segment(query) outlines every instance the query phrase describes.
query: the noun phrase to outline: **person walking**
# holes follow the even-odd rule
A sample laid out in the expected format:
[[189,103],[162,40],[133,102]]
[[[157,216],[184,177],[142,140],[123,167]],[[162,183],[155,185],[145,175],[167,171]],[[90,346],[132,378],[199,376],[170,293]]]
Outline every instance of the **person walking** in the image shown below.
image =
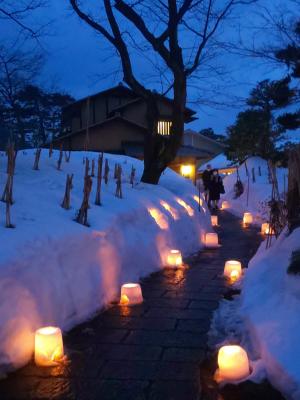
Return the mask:
[[202,178],[204,190],[204,195],[206,203],[210,206],[209,201],[209,187],[211,179],[212,171],[211,166],[212,165],[208,164],[202,175]]
[[209,202],[212,209],[218,209],[218,203],[220,199],[220,195],[225,193],[223,182],[221,177],[219,174],[217,169],[214,169],[212,172],[210,181],[209,186]]

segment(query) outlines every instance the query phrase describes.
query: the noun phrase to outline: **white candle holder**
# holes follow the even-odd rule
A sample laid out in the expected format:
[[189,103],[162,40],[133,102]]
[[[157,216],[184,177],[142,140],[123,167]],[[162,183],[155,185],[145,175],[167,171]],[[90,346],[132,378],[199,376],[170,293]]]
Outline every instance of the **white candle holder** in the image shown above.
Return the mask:
[[46,366],[44,367],[54,366],[58,365],[64,358],[64,354],[62,334],[61,330],[57,327],[47,326],[49,327],[43,327],[39,329],[35,332],[35,354],[34,352],[35,363],[39,366]]
[[212,226],[218,226],[218,216],[216,215],[211,215],[211,222]]
[[240,262],[236,260],[227,260],[224,267],[224,276],[234,282],[240,278],[242,274],[242,267]]
[[177,268],[175,267],[180,267],[183,265],[182,256],[180,251],[173,249],[175,250],[170,250],[168,255],[167,258],[167,265],[170,267]]
[[220,247],[218,240],[218,234],[213,232],[209,233],[206,233],[205,238],[205,246],[208,248],[215,248]]
[[138,283],[126,283],[128,284],[123,284],[121,288],[121,295],[120,304],[129,306],[143,303],[143,299],[141,287]]
[[249,212],[245,212],[243,216],[243,222],[244,226],[248,226],[252,224],[253,222],[253,217],[251,213]]
[[216,371],[215,378],[218,381],[227,381],[231,382],[243,380],[249,376],[250,372],[250,367],[248,357],[246,351],[241,347],[237,345],[227,345],[220,348],[218,354],[218,365],[219,369]]

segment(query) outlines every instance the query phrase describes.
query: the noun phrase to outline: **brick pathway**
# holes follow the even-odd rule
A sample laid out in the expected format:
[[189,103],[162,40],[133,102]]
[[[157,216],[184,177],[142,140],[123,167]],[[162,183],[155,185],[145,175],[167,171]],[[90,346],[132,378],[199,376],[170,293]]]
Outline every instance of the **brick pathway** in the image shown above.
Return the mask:
[[218,230],[222,245],[219,249],[202,252],[186,260],[190,268],[186,270],[166,270],[152,275],[142,281],[143,294],[145,300],[143,304],[132,308],[115,306],[100,314],[94,319],[76,328],[63,338],[70,363],[66,366],[54,368],[37,368],[33,363],[11,375],[5,380],[0,381],[0,400],[16,399],[31,399],[122,400],[197,400],[201,399],[200,378],[200,365],[206,355],[206,334],[209,328],[210,318],[219,301],[226,289],[221,275],[226,259],[240,259],[245,266],[255,252],[261,239],[257,229],[241,229],[240,220],[225,212],[221,212],[219,218],[221,226]]

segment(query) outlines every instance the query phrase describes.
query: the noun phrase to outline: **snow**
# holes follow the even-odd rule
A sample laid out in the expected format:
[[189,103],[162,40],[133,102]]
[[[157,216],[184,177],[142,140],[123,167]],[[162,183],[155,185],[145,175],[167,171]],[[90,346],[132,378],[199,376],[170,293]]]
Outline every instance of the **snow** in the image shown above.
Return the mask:
[[[47,150],[42,150],[39,171],[33,170],[34,154],[33,149],[17,154],[13,196],[15,202],[11,209],[12,223],[16,225],[15,229],[5,229],[5,203],[0,203],[0,372],[17,368],[27,363],[32,356],[34,331],[41,326],[56,325],[65,331],[90,317],[113,300],[118,299],[121,284],[137,280],[164,266],[168,249],[177,248],[185,255],[198,251],[203,246],[200,238],[211,229],[210,217],[205,204],[199,214],[195,188],[191,183],[170,170],[166,170],[157,186],[139,183],[143,165],[142,161],[119,155],[105,155],[110,164],[110,180],[107,186],[102,182],[102,206],[94,205],[96,182],[94,178],[88,215],[90,227],[82,226],[73,220],[82,200],[84,170],[83,157],[97,160],[97,153],[72,152],[69,164],[63,161],[61,172],[56,169],[58,154],[56,150],[50,159]],[[63,198],[67,173],[74,173],[73,188],[71,195],[71,209],[67,211],[60,207]],[[115,197],[116,184],[112,178],[115,162],[122,164],[123,174],[123,200]],[[4,188],[6,177],[6,158],[3,153],[0,158],[0,188]],[[129,180],[132,164],[136,169],[136,183],[132,189]]]
[[209,161],[200,167],[200,171],[204,171],[207,167],[207,165],[212,165],[210,166],[214,169],[221,169],[225,168],[230,167],[236,164],[227,158],[224,153],[222,153],[220,154]]
[[[269,217],[269,211],[268,202],[271,198],[272,188],[272,184],[269,183],[267,162],[263,159],[259,157],[251,157],[246,161],[249,173],[249,190],[248,205],[247,201],[248,175],[247,177],[245,162],[239,168],[239,175],[244,187],[244,192],[239,198],[235,199],[234,186],[237,179],[237,171],[225,177],[223,181],[224,182],[225,194],[223,195],[221,200],[228,200],[230,207],[228,211],[238,216],[242,216],[246,212],[251,212],[254,217],[254,222],[260,224],[263,220],[268,221]],[[287,186],[287,169],[283,168],[276,168],[276,173],[278,181],[279,190],[282,196],[284,194],[285,186],[285,180]],[[252,171],[253,167],[255,174],[255,182],[252,181]],[[262,176],[259,175],[259,166]]]

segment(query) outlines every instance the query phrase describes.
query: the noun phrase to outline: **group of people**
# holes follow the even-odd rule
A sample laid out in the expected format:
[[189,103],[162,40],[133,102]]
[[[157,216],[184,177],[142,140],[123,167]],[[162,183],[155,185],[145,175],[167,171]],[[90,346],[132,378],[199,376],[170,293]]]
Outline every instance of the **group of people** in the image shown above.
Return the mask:
[[212,169],[211,165],[208,164],[202,176],[203,185],[204,187],[205,199],[207,203],[209,208],[218,209],[218,204],[220,199],[220,195],[225,193],[223,182],[221,177],[217,169]]

